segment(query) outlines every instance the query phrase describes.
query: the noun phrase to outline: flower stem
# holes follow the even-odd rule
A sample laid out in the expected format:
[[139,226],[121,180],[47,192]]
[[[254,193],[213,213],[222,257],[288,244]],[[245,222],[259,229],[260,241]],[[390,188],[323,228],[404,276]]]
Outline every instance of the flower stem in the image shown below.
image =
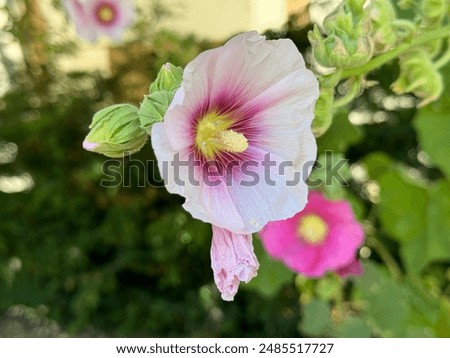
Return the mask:
[[401,269],[386,247],[377,238],[373,237],[368,237],[368,245],[375,249],[385,263],[394,278],[398,280],[402,278],[402,271]]
[[444,54],[438,59],[434,62],[434,67],[437,71],[438,70],[445,66],[450,60],[450,41],[449,39],[447,46],[447,48]]
[[446,26],[429,31],[425,32],[413,40],[409,43],[405,43],[401,44],[395,48],[379,56],[374,58],[364,65],[356,68],[348,69],[343,71],[341,79],[351,78],[350,77],[362,75],[373,70],[390,61],[394,59],[411,48],[422,45],[434,40],[447,37],[450,37],[450,25]]
[[333,108],[339,108],[346,105],[352,101],[359,92],[361,87],[361,82],[360,78],[356,77],[358,78],[354,78],[350,88],[348,92],[343,96],[334,101]]

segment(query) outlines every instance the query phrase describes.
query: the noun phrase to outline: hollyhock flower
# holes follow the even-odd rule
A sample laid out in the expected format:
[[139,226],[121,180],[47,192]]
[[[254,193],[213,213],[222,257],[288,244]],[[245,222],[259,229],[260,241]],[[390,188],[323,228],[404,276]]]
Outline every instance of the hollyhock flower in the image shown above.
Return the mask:
[[[316,157],[316,142],[311,130],[314,105],[319,93],[317,80],[311,72],[305,68],[304,60],[291,40],[285,39],[268,41],[254,31],[235,36],[222,47],[202,53],[185,67],[182,83],[166,113],[163,122],[154,124],[151,131],[152,144],[168,191],[183,196],[186,200],[183,206],[194,217],[213,224],[213,240],[211,252],[212,266],[216,283],[224,299],[231,300],[236,292],[240,281],[248,281],[255,275],[258,264],[253,252],[250,233],[259,231],[267,222],[290,217],[303,208],[307,197],[307,187],[304,182]],[[295,179],[297,173],[303,176],[293,185],[287,185],[287,181]],[[271,167],[264,164],[266,159],[272,161]]]
[[[154,124],[151,131],[152,144],[168,191],[184,196],[186,200],[183,207],[196,218],[236,233],[246,234],[258,231],[268,222],[290,217],[303,208],[306,202],[307,188],[302,179],[297,185],[287,186],[285,181],[292,179],[294,170],[303,174],[305,163],[312,164],[316,157],[316,143],[310,127],[313,116],[313,107],[318,95],[318,83],[313,74],[306,68],[302,57],[291,40],[285,39],[268,41],[254,31],[235,36],[222,47],[202,53],[184,68],[183,81],[165,115],[163,122]],[[263,180],[267,177],[263,163],[266,153],[275,164],[270,167],[271,180]],[[252,176],[248,174],[249,168],[258,179],[249,184]],[[280,168],[278,164],[288,161],[293,165]],[[213,184],[204,180],[213,175]],[[309,173],[310,165],[304,170]]]
[[99,36],[103,35],[111,38],[116,41],[120,40],[124,31],[134,20],[134,9],[132,1],[126,0],[64,0],[64,4],[69,16],[75,24],[78,35],[83,38],[90,41],[95,41]]
[[303,210],[291,218],[286,220],[272,222],[266,225],[260,234],[265,249],[271,256],[282,261],[293,270],[308,277],[320,277],[328,271],[334,271],[343,277],[350,275],[359,275],[363,272],[360,265],[356,258],[356,253],[364,238],[364,232],[361,225],[357,222],[349,203],[345,201],[331,201],[325,198],[320,192],[314,191],[309,193],[308,203]]

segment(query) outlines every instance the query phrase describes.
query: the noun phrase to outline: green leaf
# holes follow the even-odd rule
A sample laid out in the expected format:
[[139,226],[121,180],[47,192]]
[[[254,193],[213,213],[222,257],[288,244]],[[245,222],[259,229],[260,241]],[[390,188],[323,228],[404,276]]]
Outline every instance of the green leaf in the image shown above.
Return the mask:
[[407,270],[413,273],[418,273],[430,262],[438,260],[445,260],[450,258],[450,242],[447,237],[450,230],[450,220],[448,216],[450,209],[450,203],[448,199],[450,195],[450,184],[443,180],[428,188],[418,184],[397,169],[387,172],[380,176],[379,181],[381,189],[378,210],[383,229],[394,239],[402,244],[400,250],[401,256],[405,263]]
[[434,326],[434,329],[436,337],[443,338],[448,338],[450,335],[450,321],[448,318],[450,315],[450,311],[448,303],[446,306],[442,305],[441,307],[440,314]]
[[351,338],[370,338],[372,334],[372,330],[365,319],[362,317],[348,317],[343,323],[338,326],[337,330],[340,337]]
[[406,242],[415,239],[424,239],[426,230],[426,218],[427,190],[414,182],[397,170],[387,172],[380,176],[379,180],[380,188],[380,202],[378,208],[380,218],[383,225],[383,229],[399,242]]
[[329,305],[325,301],[318,299],[314,299],[307,304],[303,306],[303,318],[301,322],[299,327],[301,331],[309,335],[314,336],[327,335],[333,330],[333,325],[331,319],[331,314]]
[[448,137],[448,133],[450,133],[450,66],[446,65],[441,71],[446,82],[445,91],[439,100],[419,110],[414,119],[414,125],[417,131],[420,144],[429,157],[432,163],[440,168],[449,179],[450,177],[450,149]]
[[263,247],[261,241],[257,238],[255,236],[253,241],[255,253],[258,258],[260,265],[257,276],[247,284],[242,286],[254,290],[269,298],[275,296],[279,289],[286,284],[293,282],[294,273],[287,268],[280,262],[276,261],[268,256]]
[[450,133],[450,112],[441,112],[435,111],[433,106],[427,106],[429,107],[422,108],[415,117],[414,122],[418,135],[420,143],[423,149],[428,155],[432,163],[439,167],[445,174],[450,179],[450,150],[448,134]]
[[377,180],[380,186],[380,201],[377,207],[377,211],[382,225],[381,229],[401,244],[400,253],[407,270],[413,273],[418,273],[431,261],[448,259],[450,255],[450,243],[447,236],[450,231],[450,221],[448,217],[450,211],[449,202],[445,199],[450,197],[449,181],[442,180],[431,187],[408,175],[408,168],[397,163],[383,153],[371,153],[362,161],[371,179]]
[[365,311],[370,319],[370,323],[378,330],[382,337],[399,337],[404,335],[405,327],[409,313],[409,306],[405,303],[405,298],[399,284],[394,282],[386,270],[375,264],[366,263],[364,266],[364,275],[355,280],[356,287],[360,289],[364,300],[366,300]]
[[371,179],[378,180],[381,175],[387,171],[395,167],[395,162],[389,156],[382,152],[374,152],[363,158],[362,162],[368,174]]
[[434,296],[430,294],[429,289],[425,288],[420,280],[416,279],[409,279],[404,282],[402,289],[406,300],[411,308],[410,315],[407,325],[407,330],[405,335],[411,337],[432,337],[436,336],[435,328],[438,323],[439,316],[441,311],[441,302]]
[[429,193],[429,200],[427,214],[428,225],[427,226],[427,249],[426,256],[430,261],[435,260],[443,260],[450,259],[450,242],[449,238],[450,230],[450,200],[450,183],[447,181],[441,180],[431,187]]

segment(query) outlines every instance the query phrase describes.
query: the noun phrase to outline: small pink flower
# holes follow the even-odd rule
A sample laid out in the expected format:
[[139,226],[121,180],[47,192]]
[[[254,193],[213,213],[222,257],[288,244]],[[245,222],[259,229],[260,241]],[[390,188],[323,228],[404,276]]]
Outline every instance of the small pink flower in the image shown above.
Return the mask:
[[252,238],[251,234],[234,234],[226,230],[213,225],[213,235],[211,253],[212,268],[214,273],[214,279],[217,286],[222,294],[222,299],[228,301],[232,301],[235,294],[237,293],[240,282],[249,282],[256,274],[259,264],[253,251]]
[[64,0],[64,4],[69,16],[75,24],[78,35],[83,38],[90,41],[95,41],[99,36],[103,35],[111,38],[117,41],[121,40],[124,30],[134,21],[134,7],[132,1],[126,0]]
[[[153,125],[151,134],[152,144],[168,191],[185,197],[184,207],[194,217],[213,225],[212,265],[216,283],[224,299],[231,300],[236,292],[240,281],[247,281],[254,276],[258,265],[252,251],[250,234],[259,231],[267,222],[290,217],[303,208],[307,198],[307,187],[304,182],[316,157],[316,143],[311,128],[314,105],[319,93],[318,82],[311,71],[307,70],[302,56],[291,40],[285,39],[269,41],[255,32],[247,32],[234,37],[223,46],[203,53],[185,67],[182,83],[164,117],[164,121]],[[271,180],[266,180],[268,167],[263,165],[268,153],[273,164],[269,168]],[[302,178],[294,185],[287,185],[299,172]]]
[[350,275],[360,275],[362,271],[359,263],[356,259],[356,253],[364,238],[364,232],[361,225],[357,222],[350,206],[346,201],[331,201],[325,198],[320,192],[312,191],[308,197],[308,202],[303,211],[298,213],[290,219],[273,222],[266,225],[260,234],[265,249],[271,256],[282,261],[293,270],[308,277],[320,277],[328,271],[334,271],[343,277]]

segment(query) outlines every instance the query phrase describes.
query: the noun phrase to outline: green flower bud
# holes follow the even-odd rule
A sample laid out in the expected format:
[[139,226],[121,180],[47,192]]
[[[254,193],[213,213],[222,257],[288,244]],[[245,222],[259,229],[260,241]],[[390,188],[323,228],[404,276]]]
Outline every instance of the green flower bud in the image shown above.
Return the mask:
[[83,144],[84,149],[94,152],[99,153],[112,158],[118,158],[124,155],[131,154],[140,150],[147,140],[147,133],[141,128],[137,108],[128,104],[121,104],[108,107],[96,113],[89,128],[91,129]]
[[406,55],[400,58],[400,76],[391,86],[395,94],[412,93],[423,100],[419,103],[419,107],[423,106],[439,98],[442,93],[444,86],[441,74],[433,67],[433,63],[428,53],[423,49],[414,49]]
[[147,133],[151,134],[151,128],[154,123],[162,121],[167,110],[176,92],[181,85],[183,71],[180,67],[176,67],[168,63],[163,65],[155,81],[150,86],[150,94],[144,97],[144,99],[140,106],[138,113],[141,125],[141,126]]
[[150,86],[150,93],[161,91],[176,91],[180,87],[182,80],[183,73],[183,69],[175,66],[169,63],[162,66],[158,74],[156,79]]
[[367,36],[365,36],[358,38],[353,38],[342,32],[331,35],[324,39],[321,34],[317,26],[315,26],[313,31],[309,32],[308,37],[313,49],[313,57],[318,64],[324,67],[336,67],[342,69],[352,68],[361,66],[368,62],[371,58],[373,53],[373,47],[371,39]]
[[[312,47],[314,60],[315,59],[318,63],[327,63],[328,57],[328,51],[324,41],[325,41],[317,25],[314,25],[313,30],[308,32],[308,39]],[[325,66],[328,67],[333,67],[331,66]]]
[[382,0],[373,0],[371,4],[368,12],[371,23],[371,37],[373,42],[375,54],[383,53],[392,48],[395,44],[397,40],[397,34],[392,24],[396,19],[395,9],[390,1]]
[[346,0],[345,2],[345,6],[347,9],[352,15],[353,16],[358,18],[361,19],[365,16],[365,11],[364,6],[367,2],[367,0]]
[[326,33],[330,35],[337,32],[345,33],[346,35],[355,39],[368,34],[371,25],[367,15],[367,10],[365,5],[367,1],[365,0],[347,0],[325,19],[323,25],[326,31]]
[[315,117],[312,123],[312,128],[313,134],[317,137],[321,136],[328,130],[332,123],[333,113],[334,92],[334,88],[321,88],[319,97],[315,105]]
[[415,3],[418,0],[399,0],[397,4],[400,9],[404,10],[408,10],[414,7]]
[[426,27],[430,27],[434,28],[440,25],[444,17],[446,16],[449,4],[448,5],[448,0],[422,0],[420,7],[420,12],[422,16],[422,25]]
[[444,45],[443,39],[435,39],[437,40],[430,41],[420,47],[427,53],[430,58],[434,58],[441,53],[442,50]]
[[373,54],[373,43],[369,36],[370,30],[370,23],[365,6],[366,0],[347,0],[323,21],[323,27],[327,36],[324,38],[316,25],[308,35],[313,51],[313,56],[317,64],[326,68],[332,68],[347,69],[362,66],[370,60]]

